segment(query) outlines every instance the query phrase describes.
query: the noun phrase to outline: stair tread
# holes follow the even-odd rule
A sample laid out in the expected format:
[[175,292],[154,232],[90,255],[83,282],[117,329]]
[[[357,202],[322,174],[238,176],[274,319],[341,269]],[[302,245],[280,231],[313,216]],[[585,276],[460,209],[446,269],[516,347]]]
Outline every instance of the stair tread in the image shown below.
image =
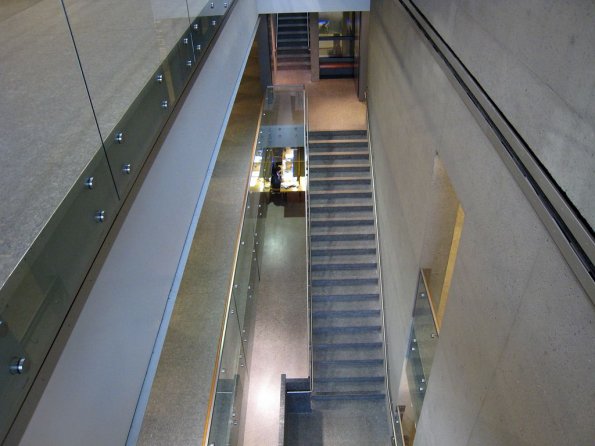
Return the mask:
[[368,143],[367,139],[336,139],[332,140],[319,140],[309,141],[309,146],[310,150],[314,149],[327,148],[359,148],[363,150],[368,150]]
[[312,152],[309,154],[310,158],[317,158],[323,156],[328,156],[337,157],[355,155],[364,155],[368,156],[369,154],[368,150],[354,150],[352,151],[338,151],[316,152]]
[[355,136],[359,137],[367,135],[367,129],[355,129],[353,130],[324,130],[312,131],[308,132],[308,137],[313,139],[314,138],[327,137],[325,138],[332,137],[342,137]]
[[344,189],[339,190],[312,190],[310,191],[310,195],[323,195],[327,194],[331,195],[335,194],[356,193],[354,194],[361,193],[370,193],[371,195],[371,189]]
[[312,295],[312,300],[315,302],[327,302],[331,301],[342,302],[375,300],[379,300],[379,293],[361,293],[357,294],[330,294]]
[[359,167],[364,168],[364,167],[369,169],[370,165],[369,163],[349,164],[321,164],[311,163],[309,167],[311,169],[309,170],[316,169],[335,169],[350,168],[354,168]]
[[344,391],[346,392],[335,391],[323,392],[312,392],[312,399],[316,400],[335,399],[343,400],[374,399],[385,399],[385,393],[378,391]]
[[313,210],[342,209],[345,209],[351,211],[355,209],[366,209],[373,210],[373,204],[361,203],[346,203],[340,204],[342,203],[326,204],[318,204],[312,203],[310,205],[310,209]]
[[370,261],[368,262],[321,262],[311,263],[312,271],[320,272],[327,271],[348,271],[352,272],[356,270],[362,271],[367,270],[368,271],[377,269],[377,261]]
[[344,221],[348,222],[357,221],[367,221],[369,220],[374,221],[373,216],[367,217],[369,216],[345,216],[333,214],[329,216],[319,216],[311,218],[311,222],[328,222],[326,221],[335,222]]
[[380,381],[384,381],[385,377],[382,375],[372,375],[370,376],[357,376],[335,377],[324,377],[314,378],[315,383],[320,383],[341,382],[357,382]]
[[370,365],[383,364],[385,359],[381,358],[372,358],[370,359],[344,359],[322,360],[315,360],[313,364],[324,366],[333,366],[337,365],[346,366],[353,366],[358,367]]
[[339,318],[350,318],[371,317],[380,316],[380,309],[366,309],[364,310],[321,310],[313,311],[313,318],[316,319]]
[[371,348],[382,348],[382,342],[354,342],[350,343],[317,343],[312,346],[316,349],[348,349]]
[[366,225],[342,226],[335,227],[319,226],[315,226],[311,227],[311,236],[320,235],[347,235],[345,234],[354,235],[371,235],[375,236],[376,232],[373,225]]
[[350,177],[342,176],[333,176],[331,177],[313,177],[309,179],[310,184],[324,183],[351,182],[364,182],[371,183],[371,177],[367,176],[348,176]]

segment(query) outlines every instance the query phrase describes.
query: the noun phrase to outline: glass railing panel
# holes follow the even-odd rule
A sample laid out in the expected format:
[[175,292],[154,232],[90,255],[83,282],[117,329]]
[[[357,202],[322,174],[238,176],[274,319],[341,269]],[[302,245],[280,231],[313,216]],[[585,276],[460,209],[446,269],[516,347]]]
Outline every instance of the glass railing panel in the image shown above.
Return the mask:
[[245,357],[243,353],[242,340],[237,315],[235,299],[232,292],[232,299],[228,310],[226,327],[220,360],[219,372],[217,382],[208,444],[219,445],[236,444],[238,435],[238,429],[241,410],[241,399],[246,371]]
[[[231,2],[214,2],[198,20],[202,24],[194,29],[185,0],[158,3],[148,0],[114,2],[82,0],[42,1],[19,4],[11,2],[0,5],[0,34],[2,38],[0,77],[3,87],[0,128],[3,137],[0,143],[0,198],[3,204],[0,214],[0,366],[0,440],[4,437],[50,349],[120,207],[178,99],[220,26]],[[193,45],[198,36],[203,39],[199,49]]]
[[170,78],[167,72],[159,68],[153,75],[151,80],[141,91],[117,126],[108,136],[104,143],[118,190],[121,196],[125,196],[130,189],[138,172],[139,172],[168,117],[171,104],[167,85]]
[[430,301],[423,277],[420,271],[407,354],[405,361],[398,399],[398,406],[404,410],[399,415],[400,422],[398,427],[402,430],[405,446],[409,446],[414,442],[416,428],[421,412],[423,403],[429,382],[432,364],[438,340],[438,330],[436,326]]
[[[0,335],[0,354],[4,361],[0,373],[0,431],[3,437],[44,360],[100,247],[110,227],[119,204],[106,159],[101,151],[96,155],[38,238],[0,291],[0,330],[6,331],[6,336]],[[23,361],[24,370],[9,370],[9,364],[13,365],[17,361]]]
[[429,377],[438,339],[438,334],[431,307],[424,281],[420,278],[418,287],[418,291],[413,316],[413,324],[419,349],[419,358],[424,376]]
[[414,420],[416,424],[418,421],[426,391],[427,379],[424,373],[420,355],[420,349],[416,333],[414,327],[412,327],[408,354],[406,370],[411,402],[414,412]]
[[2,86],[0,105],[0,163],[2,175],[0,175],[0,234],[0,287],[4,283],[68,192],[76,179],[101,147],[101,143],[63,11],[59,2],[45,0],[31,3],[14,10],[15,2],[0,2],[0,34],[2,41],[0,52],[0,82]]
[[278,86],[276,87],[268,87],[266,90],[258,144],[259,148],[274,147],[304,147],[304,109],[305,103],[303,91],[303,86]]
[[262,270],[263,264],[263,252],[266,235],[266,222],[269,198],[269,192],[251,192],[255,202],[257,203],[257,217],[255,233],[255,248],[257,261],[257,265],[259,269],[259,274]]
[[111,133],[161,64],[188,28],[190,23],[185,0],[171,0],[167,2],[156,2],[149,0],[123,0],[116,2],[108,0],[65,0],[63,1],[95,111],[99,127],[104,138]]
[[[240,328],[244,328],[246,317],[246,307],[249,294],[253,294],[254,285],[254,281],[258,274],[258,270],[256,258],[254,234],[255,230],[255,224],[251,219],[245,218],[243,224],[241,235],[240,244],[236,262],[236,268],[234,276],[234,280],[233,289],[238,311],[238,317]],[[248,208],[247,211],[252,211]]]

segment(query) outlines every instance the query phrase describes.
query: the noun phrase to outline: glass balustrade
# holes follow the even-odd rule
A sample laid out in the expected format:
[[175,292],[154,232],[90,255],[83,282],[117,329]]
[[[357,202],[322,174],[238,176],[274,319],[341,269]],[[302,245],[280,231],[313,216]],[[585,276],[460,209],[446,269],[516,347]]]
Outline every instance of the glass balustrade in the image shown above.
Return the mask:
[[[268,204],[277,200],[291,200],[290,195],[295,193],[304,195],[307,181],[304,151],[305,137],[305,92],[303,86],[267,87],[259,128],[255,142],[252,164],[245,191],[246,198],[241,229],[238,242],[235,267],[230,294],[229,309],[226,317],[224,334],[220,345],[216,387],[210,410],[210,424],[207,445],[237,444],[238,432],[241,424],[245,385],[249,371],[251,346],[255,317],[255,308],[260,277],[266,273],[262,268],[263,250],[266,238]],[[280,180],[277,188],[272,176],[279,168]]]
[[[0,115],[0,164],[1,168],[0,183],[0,318],[0,439],[4,438],[39,371],[122,204],[196,68],[204,56],[234,1],[176,0],[169,1],[141,0],[76,0],[23,2],[8,0],[0,4],[0,35],[4,44],[0,48]],[[245,305],[237,307],[245,314]]]
[[398,398],[399,420],[398,430],[402,431],[405,446],[412,446],[415,435],[416,426],[419,419],[430,376],[435,350],[437,346],[439,332],[436,323],[434,311],[424,276],[420,271],[416,298],[413,313],[412,323],[408,347],[408,351],[403,370]]

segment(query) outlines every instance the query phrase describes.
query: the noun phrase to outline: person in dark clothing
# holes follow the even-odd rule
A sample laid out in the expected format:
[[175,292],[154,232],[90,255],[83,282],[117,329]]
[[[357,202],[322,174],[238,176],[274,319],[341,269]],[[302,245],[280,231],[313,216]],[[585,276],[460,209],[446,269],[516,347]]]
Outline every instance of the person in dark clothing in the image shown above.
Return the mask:
[[271,189],[270,189],[272,193],[280,193],[281,184],[282,180],[282,167],[280,163],[276,163],[272,170],[271,181]]

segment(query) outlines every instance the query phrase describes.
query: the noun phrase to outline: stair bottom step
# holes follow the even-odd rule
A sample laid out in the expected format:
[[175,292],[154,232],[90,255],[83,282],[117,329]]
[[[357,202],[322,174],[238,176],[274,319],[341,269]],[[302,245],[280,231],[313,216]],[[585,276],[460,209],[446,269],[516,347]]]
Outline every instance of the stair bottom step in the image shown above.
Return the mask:
[[315,401],[332,400],[344,400],[348,401],[363,400],[379,400],[385,398],[385,394],[382,392],[338,392],[317,392],[312,394],[311,399]]

